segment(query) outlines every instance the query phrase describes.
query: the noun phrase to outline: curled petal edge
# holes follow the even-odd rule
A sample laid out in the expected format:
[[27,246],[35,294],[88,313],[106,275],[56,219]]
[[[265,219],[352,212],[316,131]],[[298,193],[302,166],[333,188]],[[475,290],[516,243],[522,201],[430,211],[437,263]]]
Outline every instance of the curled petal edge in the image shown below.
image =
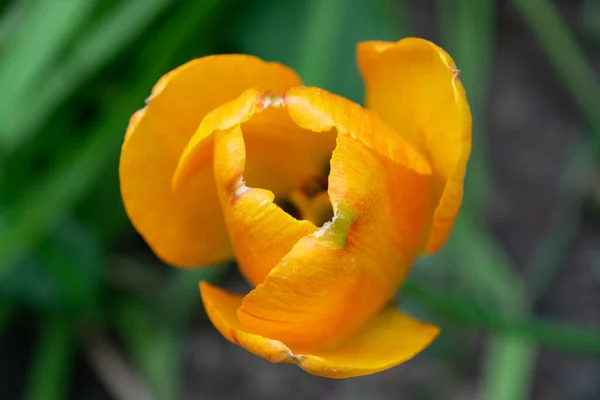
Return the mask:
[[200,289],[206,312],[214,325],[225,338],[251,352],[273,363],[292,363],[314,375],[331,378],[346,378],[371,374],[391,368],[412,358],[429,345],[439,333],[439,328],[422,322],[400,312],[394,304],[388,305],[354,333],[338,342],[325,347],[311,349],[290,347],[282,342],[248,332],[237,319],[236,312],[244,296],[231,294],[205,282],[200,282]]
[[241,55],[213,55],[191,61],[166,74],[157,82],[146,102],[147,106],[133,115],[124,138],[119,165],[121,192],[125,208],[131,222],[157,255],[165,262],[180,267],[196,267],[225,261],[234,257],[222,216],[213,210],[220,208],[211,171],[202,171],[186,182],[186,187],[176,193],[171,190],[171,180],[182,151],[204,117],[213,109],[236,98],[246,89],[258,86],[268,88],[275,93],[282,93],[290,87],[301,85],[301,81],[294,71],[280,64],[265,62],[253,56]]
[[450,233],[461,204],[463,195],[463,181],[471,147],[471,115],[465,92],[459,78],[460,72],[449,54],[433,43],[420,38],[406,38],[396,42],[370,41],[360,43],[357,48],[357,61],[366,86],[366,103],[368,108],[376,112],[409,141],[430,158],[434,171],[433,185],[438,193],[430,233],[424,249],[426,253],[434,253],[444,244]]

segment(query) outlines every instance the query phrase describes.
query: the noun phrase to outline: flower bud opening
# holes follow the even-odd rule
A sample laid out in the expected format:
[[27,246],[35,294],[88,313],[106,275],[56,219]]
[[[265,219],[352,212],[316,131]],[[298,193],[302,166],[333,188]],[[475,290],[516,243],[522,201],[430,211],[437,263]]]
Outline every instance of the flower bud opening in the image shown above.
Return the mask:
[[279,96],[267,95],[264,100],[265,110],[254,116],[242,125],[246,150],[246,163],[244,177],[246,186],[270,190],[275,196],[274,203],[296,219],[310,221],[319,227],[333,218],[333,211],[327,190],[331,156],[335,145],[336,132],[334,128],[328,132],[313,132],[296,126],[287,113]]

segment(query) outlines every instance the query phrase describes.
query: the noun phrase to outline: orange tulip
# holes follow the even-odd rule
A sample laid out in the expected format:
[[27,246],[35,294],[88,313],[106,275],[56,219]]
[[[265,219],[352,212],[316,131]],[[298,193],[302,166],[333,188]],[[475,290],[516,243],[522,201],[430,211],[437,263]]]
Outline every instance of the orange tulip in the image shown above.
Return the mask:
[[236,258],[242,273],[255,288],[245,296],[230,293],[201,281],[201,295],[210,320],[226,339],[272,362],[292,362],[314,375],[339,378],[369,374],[403,363],[426,347],[438,335],[438,328],[401,313],[391,300],[418,254],[435,252],[447,238],[461,203],[463,179],[470,150],[471,116],[457,70],[449,55],[429,41],[410,38],[395,43],[365,42],[358,45],[358,64],[366,86],[366,108],[321,89],[301,86],[300,78],[287,67],[244,55],[209,56],[189,62],[164,76],[154,88],[145,108],[133,115],[123,144],[120,166],[122,196],[131,221],[160,258],[181,268],[206,265]]

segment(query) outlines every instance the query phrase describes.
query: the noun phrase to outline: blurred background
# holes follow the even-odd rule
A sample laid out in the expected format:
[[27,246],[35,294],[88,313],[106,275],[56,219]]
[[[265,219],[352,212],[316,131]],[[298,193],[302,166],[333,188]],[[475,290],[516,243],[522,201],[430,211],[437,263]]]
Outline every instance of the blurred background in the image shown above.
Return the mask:
[[[0,398],[35,400],[74,399],[349,399],[510,399],[600,399],[600,88],[600,0],[186,0],[0,0]],[[421,258],[397,298],[402,309],[442,327],[442,334],[428,350],[408,363],[376,375],[340,381],[313,377],[290,365],[273,365],[224,340],[206,319],[196,286],[200,278],[217,282],[232,290],[245,286],[232,264],[184,272],[161,264],[135,232],[124,213],[120,197],[117,170],[120,147],[130,114],[140,108],[158,77],[186,61],[212,53],[249,53],[296,68],[307,84],[320,86],[361,103],[363,90],[354,59],[355,43],[367,39],[396,40],[405,36],[419,36],[435,41],[451,53],[460,69],[474,115],[474,150],[468,171],[465,204],[448,245],[436,257]]]

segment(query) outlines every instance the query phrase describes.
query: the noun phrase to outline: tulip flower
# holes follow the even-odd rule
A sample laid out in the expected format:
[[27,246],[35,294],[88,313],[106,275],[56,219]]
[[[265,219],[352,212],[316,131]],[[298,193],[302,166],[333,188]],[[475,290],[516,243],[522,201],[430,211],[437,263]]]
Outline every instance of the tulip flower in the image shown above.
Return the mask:
[[121,190],[126,210],[134,226],[163,261],[182,268],[209,265],[236,258],[240,272],[255,287],[247,294],[233,294],[205,282],[200,283],[201,296],[210,320],[226,339],[272,362],[294,363],[313,375],[340,378],[370,374],[402,363],[426,348],[440,330],[401,312],[392,300],[418,254],[435,252],[446,240],[462,202],[463,180],[471,146],[471,115],[455,64],[449,55],[431,42],[410,38],[395,42],[361,42],[357,48],[358,65],[366,87],[365,107],[318,88],[304,87],[294,71],[278,63],[268,63],[249,55],[214,55],[191,61],[160,78],[144,108],[132,116],[124,141],[120,163]]

